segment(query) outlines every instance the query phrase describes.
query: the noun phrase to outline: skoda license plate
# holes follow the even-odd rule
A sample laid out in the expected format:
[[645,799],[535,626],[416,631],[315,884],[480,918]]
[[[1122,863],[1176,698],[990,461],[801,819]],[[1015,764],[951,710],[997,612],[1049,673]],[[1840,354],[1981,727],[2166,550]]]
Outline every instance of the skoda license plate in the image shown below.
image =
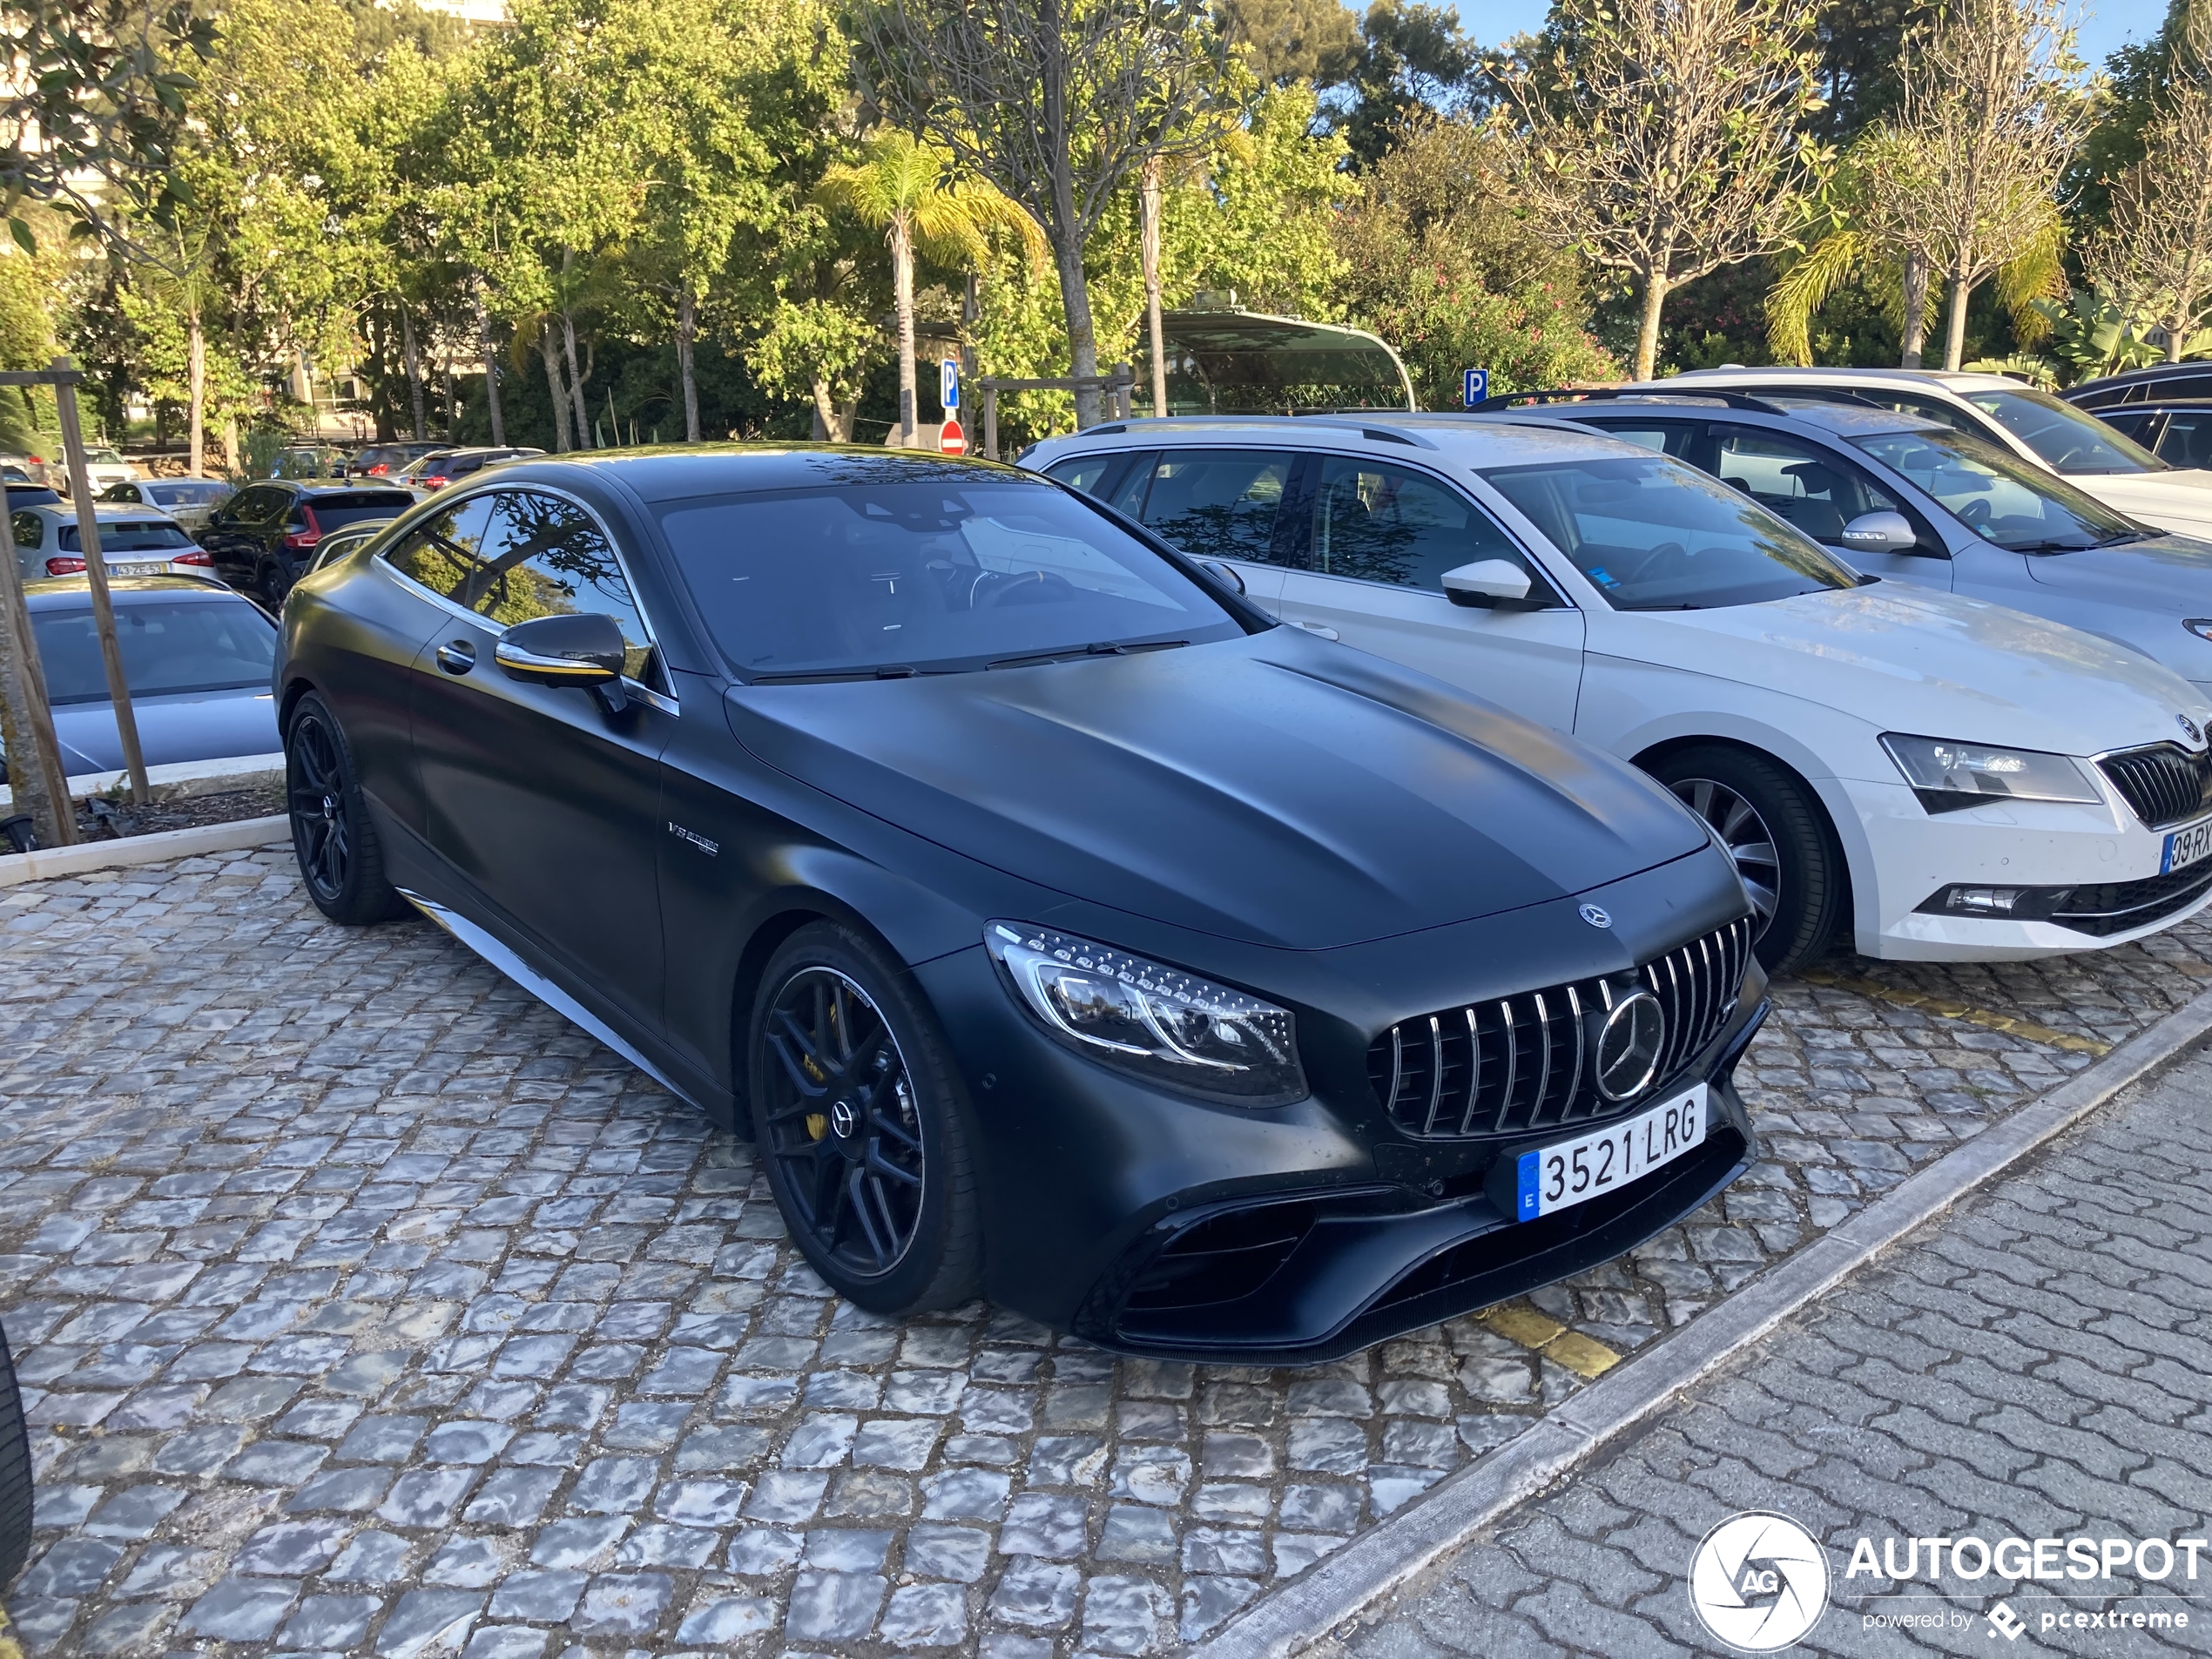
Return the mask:
[[2212,854],[2212,818],[2209,818],[2171,833],[2165,837],[2161,873],[2164,874],[2189,867]]
[[1708,1085],[1701,1083],[1628,1120],[1574,1139],[1523,1152],[1518,1159],[1516,1219],[1525,1221],[1554,1213],[1615,1190],[1703,1144],[1706,1126]]

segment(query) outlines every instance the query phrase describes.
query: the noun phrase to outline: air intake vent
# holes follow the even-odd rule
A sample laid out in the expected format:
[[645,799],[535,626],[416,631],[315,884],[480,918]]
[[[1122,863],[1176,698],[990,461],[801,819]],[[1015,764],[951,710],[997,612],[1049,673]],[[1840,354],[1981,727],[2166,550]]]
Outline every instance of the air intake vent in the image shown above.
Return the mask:
[[2194,754],[2173,744],[2161,744],[2108,755],[2097,764],[2144,825],[2161,829],[2198,816],[2212,801],[2212,751]]
[[[1720,1032],[1734,1011],[1750,953],[1753,923],[1746,917],[1626,974],[1548,988],[1399,1022],[1375,1041],[1369,1054],[1370,1075],[1378,1096],[1399,1128],[1419,1137],[1453,1138],[1497,1135],[1602,1118],[1629,1110],[1669,1081]],[[1649,1086],[1622,1100],[1608,1100],[1597,1085],[1595,1034],[1614,1006],[1641,989],[1652,995],[1665,1016],[1658,1056]]]

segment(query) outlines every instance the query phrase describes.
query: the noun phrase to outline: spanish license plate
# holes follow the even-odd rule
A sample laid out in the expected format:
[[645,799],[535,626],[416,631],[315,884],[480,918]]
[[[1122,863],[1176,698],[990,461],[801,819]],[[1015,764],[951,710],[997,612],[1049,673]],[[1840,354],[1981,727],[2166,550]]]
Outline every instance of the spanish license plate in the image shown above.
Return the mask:
[[2161,875],[2189,867],[2212,854],[2212,817],[2170,833],[2165,837],[2161,871]]
[[151,576],[165,574],[169,568],[166,562],[118,563],[112,567],[114,573],[125,577]]
[[1635,1117],[1571,1140],[1526,1151],[1517,1160],[1517,1219],[1526,1221],[1548,1215],[1611,1192],[1702,1145],[1705,1135],[1709,1086],[1701,1082]]

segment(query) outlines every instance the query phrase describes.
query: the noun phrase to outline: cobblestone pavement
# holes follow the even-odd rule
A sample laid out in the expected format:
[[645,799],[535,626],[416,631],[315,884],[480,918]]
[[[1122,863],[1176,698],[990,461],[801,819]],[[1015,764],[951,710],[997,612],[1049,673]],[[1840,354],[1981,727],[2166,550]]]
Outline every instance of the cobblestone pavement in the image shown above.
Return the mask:
[[[31,1407],[42,1554],[11,1593],[13,1618],[33,1652],[312,1651],[400,1656],[464,1646],[470,1659],[730,1648],[846,1655],[935,1649],[1015,1659],[1161,1651],[1195,1638],[1902,1177],[2090,1059],[2088,1055],[1850,991],[1789,984],[1742,1077],[1764,1130],[1767,1161],[1714,1206],[1624,1261],[1515,1305],[1307,1372],[1122,1362],[981,1306],[895,1325],[833,1301],[787,1245],[748,1150],[421,922],[347,933],[313,914],[280,848],[0,890],[0,1305]],[[2141,948],[2024,968],[1906,971],[1840,959],[1841,971],[2109,1043],[2171,1010],[2212,975],[2212,930],[2193,925]]]
[[[1907,1554],[1909,1539],[2090,1538],[2106,1540],[2204,1538],[2212,1484],[2212,1064],[2200,1056],[2115,1104],[1919,1234],[1575,1480],[1531,1503],[1332,1649],[1339,1659],[1432,1659],[1586,1654],[1620,1659],[1723,1650],[1698,1623],[1687,1591],[1687,1569],[1698,1540],[1732,1513],[1764,1509],[1795,1519],[1827,1546],[1836,1599],[1802,1647],[1832,1655],[2212,1652],[2212,1557],[2192,1581],[2177,1550],[2095,1580],[2018,1585],[1994,1575],[1966,1581]],[[1862,1535],[1903,1572],[1912,1583],[1846,1570]],[[1868,1626],[1869,1618],[1938,1612],[1959,1615],[1942,1632]],[[2000,1641],[1986,1616],[2001,1600],[2028,1628],[2025,1636]],[[2188,1628],[2134,1629],[2134,1615],[2187,1614]],[[2059,1615],[2106,1616],[2087,1629],[2054,1624]]]

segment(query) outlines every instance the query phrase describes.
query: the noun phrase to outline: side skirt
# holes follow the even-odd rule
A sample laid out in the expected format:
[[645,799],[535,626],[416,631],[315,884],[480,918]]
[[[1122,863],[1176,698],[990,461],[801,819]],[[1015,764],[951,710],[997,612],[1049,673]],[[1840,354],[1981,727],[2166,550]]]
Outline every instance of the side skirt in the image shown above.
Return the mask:
[[697,1107],[701,1103],[630,1042],[544,975],[529,967],[516,953],[482,927],[448,907],[403,887],[397,889],[404,899],[491,966],[658,1082],[671,1093]]

